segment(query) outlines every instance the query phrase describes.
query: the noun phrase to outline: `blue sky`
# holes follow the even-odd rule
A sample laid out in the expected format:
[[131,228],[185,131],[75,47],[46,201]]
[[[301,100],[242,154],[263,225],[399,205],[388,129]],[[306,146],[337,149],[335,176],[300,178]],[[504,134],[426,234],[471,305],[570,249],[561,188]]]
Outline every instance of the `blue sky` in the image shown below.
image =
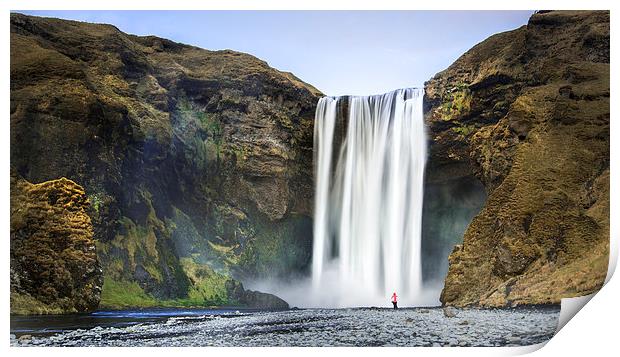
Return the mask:
[[327,95],[370,95],[406,87],[419,87],[436,73],[444,69],[471,47],[495,33],[517,28],[525,24],[533,11],[17,11],[27,14],[112,24],[125,32],[138,35],[154,35],[208,49],[230,49],[252,54],[268,62],[272,67],[293,73],[301,79],[313,85]]

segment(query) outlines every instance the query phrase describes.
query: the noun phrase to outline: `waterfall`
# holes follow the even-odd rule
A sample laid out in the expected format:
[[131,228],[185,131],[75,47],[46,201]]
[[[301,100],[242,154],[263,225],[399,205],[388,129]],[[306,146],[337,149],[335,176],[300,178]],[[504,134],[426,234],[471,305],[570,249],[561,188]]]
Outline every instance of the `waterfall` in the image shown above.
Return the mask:
[[[313,291],[317,305],[334,307],[382,305],[389,304],[389,298],[394,291],[405,305],[416,305],[422,289],[421,262],[421,228],[424,168],[426,157],[426,138],[423,120],[423,89],[402,89],[381,95],[321,98],[317,107],[315,119],[314,146],[315,177],[316,181],[312,270]],[[338,108],[348,105],[348,117],[337,116]]]

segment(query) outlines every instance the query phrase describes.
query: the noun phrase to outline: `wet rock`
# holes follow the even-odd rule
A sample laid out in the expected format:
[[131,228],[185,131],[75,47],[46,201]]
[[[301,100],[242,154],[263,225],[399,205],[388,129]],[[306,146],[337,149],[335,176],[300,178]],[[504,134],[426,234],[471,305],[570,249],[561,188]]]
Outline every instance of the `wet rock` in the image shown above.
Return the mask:
[[521,343],[522,339],[520,337],[516,336],[510,336],[506,338],[507,342],[514,344],[518,344]]
[[246,290],[241,283],[230,279],[226,284],[228,294],[231,299],[240,303],[244,306],[252,308],[261,309],[289,310],[289,304],[282,299],[274,295],[257,291]]
[[457,316],[457,312],[456,311],[453,307],[448,306],[443,308],[443,313],[445,317],[452,318]]
[[26,341],[30,341],[32,338],[32,336],[28,334],[23,334],[25,335],[22,335],[17,339],[21,342]]

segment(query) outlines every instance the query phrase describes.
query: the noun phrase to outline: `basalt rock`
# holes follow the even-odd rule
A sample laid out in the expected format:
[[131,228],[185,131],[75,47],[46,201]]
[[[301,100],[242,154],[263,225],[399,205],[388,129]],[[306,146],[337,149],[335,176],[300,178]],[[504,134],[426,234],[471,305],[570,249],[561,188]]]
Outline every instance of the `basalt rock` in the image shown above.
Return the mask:
[[98,307],[103,282],[101,269],[96,255],[92,224],[87,212],[89,202],[83,188],[67,178],[32,184],[12,173],[10,186],[11,190],[10,271],[11,314],[32,314],[78,312],[92,311]]
[[250,308],[259,309],[282,310],[289,310],[289,304],[285,301],[275,295],[261,292],[258,291],[246,290],[241,283],[234,281],[230,281],[226,286],[230,297],[234,301],[238,301],[240,305]]
[[[105,292],[128,292],[127,302],[113,300],[123,305],[183,299],[195,302],[201,299],[189,293],[198,291],[184,258],[214,270],[218,275],[238,278],[269,277],[287,277],[290,272],[301,273],[308,268],[311,250],[312,144],[314,110],[320,92],[291,74],[273,69],[267,63],[247,54],[231,51],[210,51],[152,36],[142,37],[125,34],[113,26],[28,16],[12,13],[11,21],[11,166],[27,180],[38,182],[65,177],[83,186],[89,199],[98,255],[106,278],[103,291],[103,302],[115,297]],[[205,304],[213,302],[203,295]]]
[[515,30],[494,35],[472,48],[447,69],[426,83],[425,117],[432,138],[428,177],[431,182],[439,182],[447,177],[468,177],[481,181],[489,195],[481,211],[473,220],[464,234],[463,244],[456,246],[449,258],[449,270],[440,300],[447,305],[513,306],[523,304],[559,303],[561,298],[589,294],[600,288],[606,276],[609,250],[609,11],[552,11],[533,14],[527,25]]

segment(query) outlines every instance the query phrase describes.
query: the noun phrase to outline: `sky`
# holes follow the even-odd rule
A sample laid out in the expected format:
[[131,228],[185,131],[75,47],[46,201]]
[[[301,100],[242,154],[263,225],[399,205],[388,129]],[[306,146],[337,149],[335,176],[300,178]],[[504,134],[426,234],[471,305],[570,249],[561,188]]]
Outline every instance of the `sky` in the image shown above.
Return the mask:
[[514,29],[526,24],[533,11],[92,11],[16,11],[26,14],[116,25],[123,32],[138,35],[153,35],[212,50],[229,49],[248,53],[268,62],[274,68],[293,73],[302,80],[313,85],[327,95],[371,95],[408,87],[422,87],[424,82],[448,66],[471,47],[496,33]]

